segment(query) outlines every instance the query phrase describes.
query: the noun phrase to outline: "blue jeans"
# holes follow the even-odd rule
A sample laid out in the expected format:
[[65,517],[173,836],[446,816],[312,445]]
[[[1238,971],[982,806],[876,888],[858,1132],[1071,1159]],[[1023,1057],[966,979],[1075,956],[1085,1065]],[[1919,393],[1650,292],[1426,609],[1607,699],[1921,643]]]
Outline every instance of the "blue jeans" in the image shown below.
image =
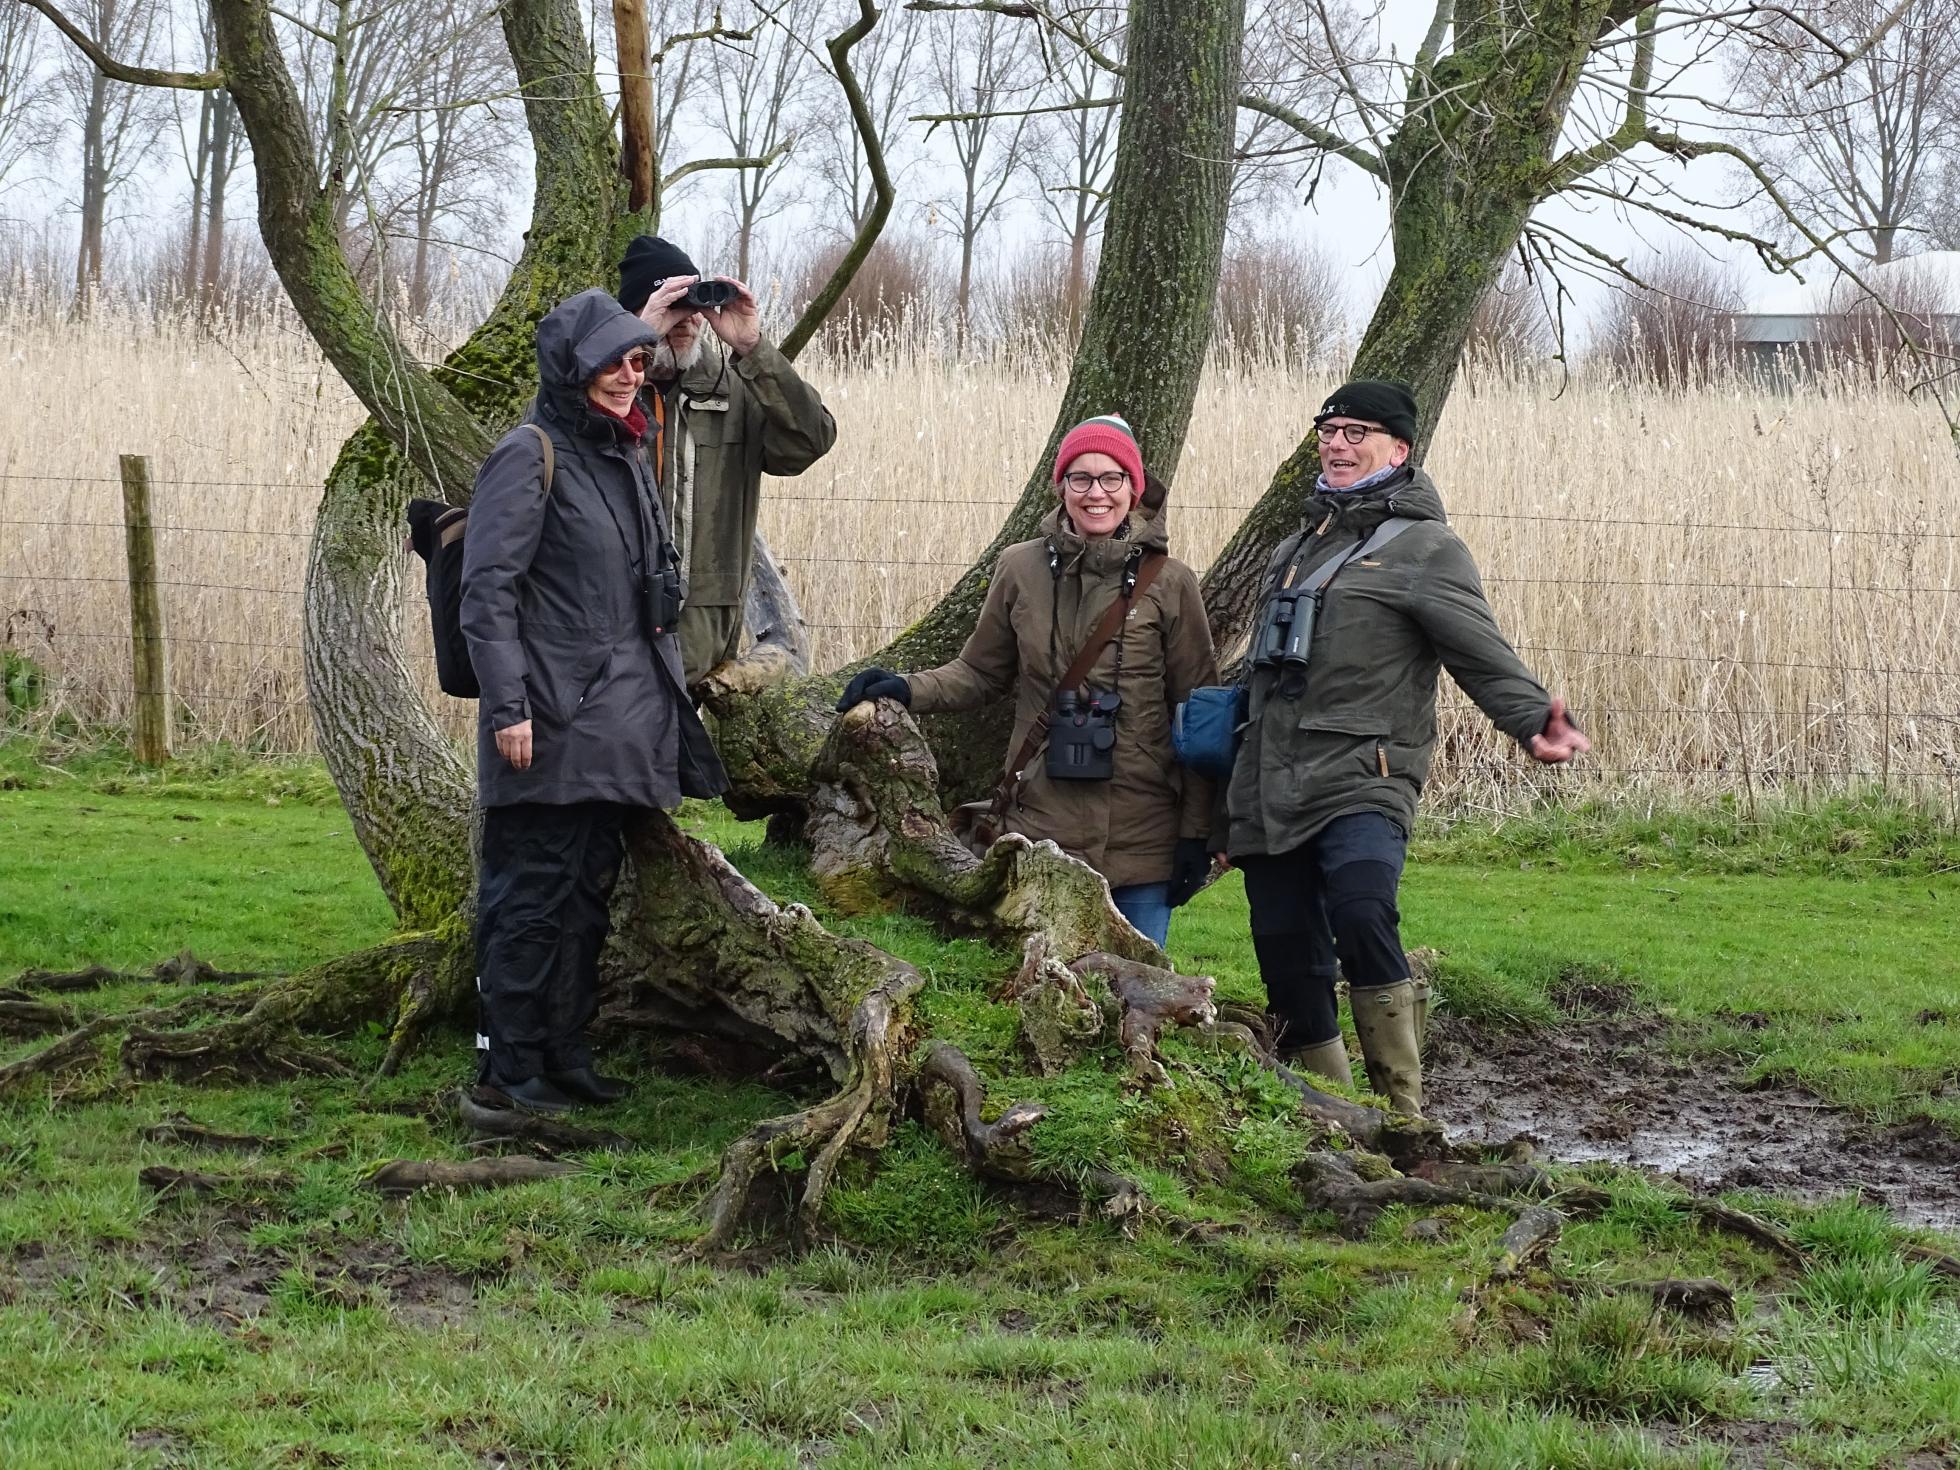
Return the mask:
[[1166,944],[1172,911],[1168,902],[1169,882],[1127,885],[1111,889],[1112,900],[1119,911],[1131,925],[1161,948]]

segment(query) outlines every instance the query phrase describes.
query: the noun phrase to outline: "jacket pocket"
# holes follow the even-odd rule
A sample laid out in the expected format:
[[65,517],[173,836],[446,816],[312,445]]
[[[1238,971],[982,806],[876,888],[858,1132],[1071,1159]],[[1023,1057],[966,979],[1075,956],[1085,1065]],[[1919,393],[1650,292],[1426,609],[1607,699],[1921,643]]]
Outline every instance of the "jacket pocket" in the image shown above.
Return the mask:
[[1303,731],[1385,739],[1393,722],[1383,713],[1360,710],[1310,710],[1299,717],[1298,728]]
[[570,724],[578,709],[600,681],[610,649],[610,639],[594,630],[524,629],[523,639],[527,657],[526,684],[534,718],[562,727]]

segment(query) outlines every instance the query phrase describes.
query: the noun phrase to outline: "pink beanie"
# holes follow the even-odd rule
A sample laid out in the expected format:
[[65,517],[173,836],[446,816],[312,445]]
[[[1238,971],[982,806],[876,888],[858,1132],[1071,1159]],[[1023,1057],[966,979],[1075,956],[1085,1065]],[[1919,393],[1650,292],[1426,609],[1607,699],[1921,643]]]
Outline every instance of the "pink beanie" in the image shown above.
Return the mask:
[[1145,487],[1145,474],[1139,448],[1130,427],[1122,417],[1113,414],[1095,417],[1078,424],[1065,435],[1060,445],[1053,473],[1054,482],[1059,485],[1069,464],[1083,454],[1099,452],[1113,458],[1129,474],[1133,496],[1141,498]]

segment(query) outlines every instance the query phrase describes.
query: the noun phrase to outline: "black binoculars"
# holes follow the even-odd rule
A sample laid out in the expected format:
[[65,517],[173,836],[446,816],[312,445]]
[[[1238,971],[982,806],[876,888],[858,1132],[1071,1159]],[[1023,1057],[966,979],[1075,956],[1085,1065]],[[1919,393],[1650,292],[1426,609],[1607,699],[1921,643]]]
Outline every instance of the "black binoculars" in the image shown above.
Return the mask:
[[640,583],[642,613],[647,625],[649,638],[654,638],[672,631],[684,607],[684,581],[678,566],[671,561],[652,574],[642,577]]
[[1049,778],[1059,780],[1105,780],[1113,777],[1116,714],[1121,702],[1118,692],[1084,690],[1057,690],[1052,702],[1045,767]]
[[1320,604],[1320,591],[1281,592],[1269,602],[1251,646],[1252,667],[1260,669],[1284,668],[1304,671],[1308,662],[1316,617]]
[[[737,300],[736,287],[728,281],[716,278],[700,278],[691,283],[686,292],[673,303],[675,307],[693,310],[717,310]],[[664,278],[653,283],[656,290],[665,283]]]

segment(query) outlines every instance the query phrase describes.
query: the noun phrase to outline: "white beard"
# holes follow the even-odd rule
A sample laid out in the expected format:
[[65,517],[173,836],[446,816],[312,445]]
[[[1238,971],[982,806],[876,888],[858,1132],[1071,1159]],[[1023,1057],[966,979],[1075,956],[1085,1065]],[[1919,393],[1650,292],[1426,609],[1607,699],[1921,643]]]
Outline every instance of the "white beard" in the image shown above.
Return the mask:
[[670,344],[664,340],[654,348],[648,376],[664,379],[676,378],[697,364],[701,358],[704,342],[702,338],[697,336],[684,357],[677,358]]

